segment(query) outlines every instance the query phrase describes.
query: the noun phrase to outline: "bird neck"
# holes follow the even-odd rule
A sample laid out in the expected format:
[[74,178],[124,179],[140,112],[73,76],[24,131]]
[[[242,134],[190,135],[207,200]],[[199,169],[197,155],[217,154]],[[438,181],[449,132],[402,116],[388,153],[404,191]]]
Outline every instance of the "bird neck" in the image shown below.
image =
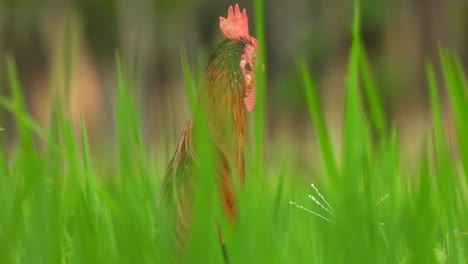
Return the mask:
[[245,123],[245,112],[243,104],[243,98],[242,89],[238,88],[230,89],[222,95],[217,95],[210,99],[209,99],[204,108],[206,110],[207,128],[213,143],[227,155],[231,157],[233,153],[243,156],[243,152],[245,141],[246,126]]
[[203,81],[203,86],[200,95],[200,102],[199,106],[205,114],[206,126],[210,139],[217,149],[229,163],[235,162],[240,174],[243,175],[244,163],[243,159],[244,155],[245,135],[246,127],[245,123],[244,92],[244,80],[240,68],[240,59],[244,51],[245,43],[233,41],[223,41],[215,50],[211,56],[206,68]]

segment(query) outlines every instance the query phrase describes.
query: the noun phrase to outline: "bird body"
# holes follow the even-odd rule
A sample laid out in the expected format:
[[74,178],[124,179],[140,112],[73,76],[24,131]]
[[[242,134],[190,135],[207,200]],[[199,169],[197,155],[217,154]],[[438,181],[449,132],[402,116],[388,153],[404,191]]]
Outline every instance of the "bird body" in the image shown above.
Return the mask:
[[179,247],[184,247],[187,234],[190,228],[191,220],[193,195],[196,190],[198,177],[208,177],[204,175],[196,175],[199,168],[199,151],[195,140],[196,126],[203,126],[202,130],[208,133],[207,138],[212,148],[212,152],[215,175],[221,203],[228,219],[233,220],[235,213],[235,200],[233,188],[233,179],[242,184],[244,180],[244,151],[246,139],[246,133],[245,114],[253,109],[255,99],[253,65],[257,43],[255,39],[248,34],[248,23],[245,8],[241,14],[238,4],[233,10],[232,5],[229,9],[227,18],[220,17],[220,30],[226,39],[216,48],[210,57],[203,76],[202,85],[198,100],[198,105],[203,118],[197,119],[193,113],[188,120],[177,145],[176,150],[167,170],[161,189],[161,200],[167,201],[174,213],[174,224],[175,238]]

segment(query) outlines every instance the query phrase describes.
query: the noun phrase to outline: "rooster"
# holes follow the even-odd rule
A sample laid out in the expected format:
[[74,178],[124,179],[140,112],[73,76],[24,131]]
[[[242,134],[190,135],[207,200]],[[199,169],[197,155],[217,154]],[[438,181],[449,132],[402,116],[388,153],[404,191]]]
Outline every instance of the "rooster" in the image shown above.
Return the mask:
[[174,222],[175,240],[179,248],[184,248],[191,221],[193,195],[196,190],[197,178],[207,175],[195,175],[198,168],[197,146],[195,139],[195,126],[202,126],[208,133],[209,144],[213,147],[213,158],[217,188],[219,192],[221,203],[228,220],[232,221],[235,216],[235,199],[233,189],[233,179],[242,184],[244,180],[244,150],[246,138],[246,129],[245,114],[253,109],[255,102],[254,71],[254,65],[257,42],[249,33],[247,13],[245,9],[241,12],[237,3],[234,8],[230,6],[228,10],[227,18],[220,17],[219,26],[221,32],[226,39],[213,51],[206,67],[198,100],[204,122],[198,122],[193,113],[188,120],[178,142],[177,147],[168,167],[161,188],[161,200],[168,202],[174,213]]

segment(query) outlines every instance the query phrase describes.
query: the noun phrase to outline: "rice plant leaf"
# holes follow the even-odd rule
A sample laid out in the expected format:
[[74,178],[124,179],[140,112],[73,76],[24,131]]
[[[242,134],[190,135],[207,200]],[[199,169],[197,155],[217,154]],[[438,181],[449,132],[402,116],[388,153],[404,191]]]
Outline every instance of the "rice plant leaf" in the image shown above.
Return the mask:
[[380,136],[386,136],[388,132],[388,123],[379,93],[378,87],[374,78],[372,70],[366,53],[361,40],[359,46],[361,47],[360,52],[361,57],[360,60],[360,72],[362,77],[362,81],[365,94],[370,107],[369,111],[371,119],[377,131]]
[[265,9],[263,0],[254,0],[253,5],[255,28],[255,36],[258,42],[258,46],[256,54],[255,71],[255,84],[256,100],[252,120],[253,124],[252,129],[254,133],[253,164],[253,177],[260,177],[263,173],[263,143],[265,111],[266,77],[265,73],[268,65],[266,60],[265,17]]
[[312,80],[311,75],[305,60],[301,58],[297,61],[297,66],[305,93],[308,105],[309,111],[310,116],[313,124],[320,150],[321,156],[325,166],[326,173],[332,180],[336,180],[338,176],[339,172],[334,153],[332,148],[331,143],[327,129],[321,111],[318,97],[316,93],[316,88]]
[[468,104],[468,100],[466,94],[466,86],[464,86],[463,75],[461,68],[456,62],[451,55],[448,54],[445,50],[441,49],[440,52],[440,56],[444,78],[450,100],[450,104],[454,118],[458,149],[465,173],[466,181],[468,181],[468,121],[467,123],[468,109],[466,106]]

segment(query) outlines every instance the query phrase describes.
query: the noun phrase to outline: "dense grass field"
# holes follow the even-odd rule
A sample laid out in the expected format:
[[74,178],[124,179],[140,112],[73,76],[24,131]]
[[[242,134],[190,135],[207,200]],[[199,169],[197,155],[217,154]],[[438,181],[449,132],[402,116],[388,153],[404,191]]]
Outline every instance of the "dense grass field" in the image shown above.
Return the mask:
[[[321,158],[309,160],[318,165],[318,171],[301,171],[304,177],[318,180],[308,184],[297,176],[298,169],[289,166],[288,160],[295,157],[291,153],[267,168],[262,161],[264,116],[265,76],[261,66],[265,59],[262,1],[255,1],[255,34],[260,44],[256,74],[258,102],[250,121],[246,181],[244,188],[238,188],[239,212],[237,223],[232,227],[225,220],[218,200],[208,152],[203,159],[198,192],[194,201],[194,219],[188,249],[183,256],[173,249],[169,231],[169,219],[165,211],[156,206],[159,185],[164,175],[165,166],[144,143],[132,93],[118,59],[116,63],[119,70],[117,90],[114,106],[115,128],[108,133],[116,136],[115,148],[106,150],[107,156],[90,156],[86,128],[86,120],[82,120],[80,134],[73,129],[69,117],[60,110],[66,102],[57,99],[52,106],[50,127],[42,127],[27,112],[13,58],[6,59],[11,97],[0,97],[0,106],[14,116],[16,127],[12,128],[0,124],[3,130],[16,129],[17,141],[12,150],[0,149],[0,263],[167,263],[183,261],[190,263],[224,263],[216,224],[217,218],[223,230],[229,263],[468,263],[468,121],[468,89],[464,71],[456,57],[448,51],[440,49],[440,63],[427,63],[427,88],[429,92],[433,126],[415,166],[408,168],[401,162],[398,132],[393,130],[386,118],[359,33],[359,16],[357,7],[352,29],[346,86],[346,98],[343,131],[343,148],[340,156],[333,152],[319,102],[313,76],[303,58],[297,58],[297,70],[308,105]],[[447,93],[455,122],[457,145],[449,147],[442,121],[440,91]],[[187,61],[183,59],[184,76],[189,94],[194,94],[196,77],[191,75]],[[109,166],[102,166],[104,159]]]

